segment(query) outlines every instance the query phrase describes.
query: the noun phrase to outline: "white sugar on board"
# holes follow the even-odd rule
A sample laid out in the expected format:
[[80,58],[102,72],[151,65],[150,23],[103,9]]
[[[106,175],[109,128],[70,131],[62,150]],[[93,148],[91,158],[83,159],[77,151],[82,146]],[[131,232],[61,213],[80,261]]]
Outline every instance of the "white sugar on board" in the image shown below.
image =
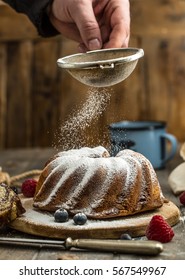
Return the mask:
[[[85,102],[81,105],[80,109],[76,110],[72,112],[68,119],[61,126],[58,131],[56,136],[57,144],[54,144],[55,148],[60,147],[60,150],[67,150],[71,149],[78,148],[88,145],[89,140],[87,137],[87,133],[85,133],[86,129],[90,127],[97,122],[99,118],[105,110],[110,101],[111,94],[112,88],[89,88],[87,94],[87,98]],[[97,135],[98,128],[95,124],[94,127],[93,135]]]

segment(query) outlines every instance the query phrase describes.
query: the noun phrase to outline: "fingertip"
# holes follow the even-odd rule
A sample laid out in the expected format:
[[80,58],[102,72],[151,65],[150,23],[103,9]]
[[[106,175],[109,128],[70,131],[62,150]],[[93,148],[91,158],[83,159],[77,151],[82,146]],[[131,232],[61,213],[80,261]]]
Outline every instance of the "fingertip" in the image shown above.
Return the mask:
[[86,46],[84,46],[86,45],[82,43],[78,45],[78,51],[81,53],[85,53],[87,50]]
[[103,48],[127,48],[129,44],[129,37],[127,37],[123,40],[120,40],[112,39],[107,42],[103,45]]
[[89,50],[90,50],[93,51],[91,50],[101,49],[102,45],[100,41],[98,40],[100,39],[94,38],[96,39],[92,39],[88,42],[88,46]]

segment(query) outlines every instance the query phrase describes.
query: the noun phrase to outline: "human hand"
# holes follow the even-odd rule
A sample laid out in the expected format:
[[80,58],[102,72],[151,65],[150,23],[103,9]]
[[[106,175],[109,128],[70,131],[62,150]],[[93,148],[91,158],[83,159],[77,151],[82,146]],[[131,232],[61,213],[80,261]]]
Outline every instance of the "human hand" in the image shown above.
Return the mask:
[[62,35],[79,43],[79,47],[81,51],[94,50],[104,48],[116,48],[127,47],[128,45],[130,33],[130,9],[129,0],[60,0],[53,0],[49,12],[50,21],[53,25]]

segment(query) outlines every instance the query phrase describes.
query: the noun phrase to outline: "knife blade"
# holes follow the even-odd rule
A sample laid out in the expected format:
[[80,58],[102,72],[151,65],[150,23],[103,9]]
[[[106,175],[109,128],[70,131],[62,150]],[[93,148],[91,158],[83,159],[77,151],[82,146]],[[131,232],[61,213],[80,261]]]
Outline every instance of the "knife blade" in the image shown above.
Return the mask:
[[72,248],[100,251],[102,252],[104,251],[118,253],[136,254],[145,255],[156,255],[160,254],[163,250],[163,244],[157,241],[139,240],[124,240],[102,239],[73,239],[69,237],[65,240],[52,240],[23,238],[0,237],[0,244],[8,245],[29,246],[43,248],[43,247],[48,248],[56,248],[60,249],[63,248],[68,250]]

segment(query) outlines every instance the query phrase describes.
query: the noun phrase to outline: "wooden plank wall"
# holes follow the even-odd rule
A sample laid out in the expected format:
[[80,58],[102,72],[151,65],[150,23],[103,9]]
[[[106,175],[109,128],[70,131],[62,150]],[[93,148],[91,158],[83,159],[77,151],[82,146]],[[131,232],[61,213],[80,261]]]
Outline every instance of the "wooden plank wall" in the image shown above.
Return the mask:
[[[89,88],[81,84],[64,71],[57,67],[56,60],[60,57],[77,52],[76,44],[59,36],[48,39],[39,38],[35,29],[26,17],[15,12],[4,4],[0,4],[0,149],[37,146],[44,147],[54,145],[58,129],[69,116],[74,108],[81,108],[82,104],[88,97]],[[144,48],[145,56],[141,59],[132,75],[123,82],[112,88],[110,103],[100,117],[90,127],[85,130],[87,145],[95,144],[108,143],[109,139],[107,126],[111,123],[122,120],[162,120],[167,121],[167,129],[177,137],[179,141],[185,141],[185,95],[184,91],[185,79],[185,0],[130,0],[131,6],[131,16],[132,20],[130,46]]]
[[[132,36],[137,39],[138,44],[145,50],[145,56],[140,65],[142,69],[143,75],[142,83],[145,103],[143,113],[145,118],[159,120],[161,119],[167,121],[168,129],[171,133],[175,134],[179,141],[185,141],[185,93],[184,89],[185,85],[185,1],[181,0],[139,0],[141,1],[133,0],[131,1],[132,9]],[[140,114],[139,118],[143,118]]]

